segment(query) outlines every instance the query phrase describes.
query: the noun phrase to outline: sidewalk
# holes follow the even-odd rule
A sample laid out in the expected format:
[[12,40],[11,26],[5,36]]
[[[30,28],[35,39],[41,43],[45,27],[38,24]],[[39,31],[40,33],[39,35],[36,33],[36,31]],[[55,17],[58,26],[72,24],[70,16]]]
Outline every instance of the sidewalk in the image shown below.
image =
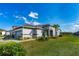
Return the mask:
[[36,40],[34,39],[23,40],[14,40],[10,39],[12,40],[0,40],[0,42],[7,42],[11,41],[19,43],[20,42],[31,41]]

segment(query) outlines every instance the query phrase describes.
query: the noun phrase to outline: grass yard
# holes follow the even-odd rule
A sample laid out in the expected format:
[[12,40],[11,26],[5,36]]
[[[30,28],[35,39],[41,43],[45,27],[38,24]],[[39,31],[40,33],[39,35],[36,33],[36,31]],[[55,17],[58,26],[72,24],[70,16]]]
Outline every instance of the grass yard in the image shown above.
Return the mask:
[[30,56],[77,56],[78,55],[79,57],[79,37],[77,36],[75,36],[71,34],[69,35],[63,35],[63,37],[60,37],[56,39],[51,39],[47,41],[35,41],[23,42],[21,43],[27,51],[27,55]]

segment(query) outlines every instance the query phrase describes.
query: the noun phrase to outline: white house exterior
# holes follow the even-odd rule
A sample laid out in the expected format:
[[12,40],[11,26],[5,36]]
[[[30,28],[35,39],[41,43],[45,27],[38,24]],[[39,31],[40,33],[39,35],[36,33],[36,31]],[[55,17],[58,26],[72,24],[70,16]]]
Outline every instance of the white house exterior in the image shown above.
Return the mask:
[[0,29],[0,35],[4,36],[6,32],[6,30]]
[[61,32],[60,28],[57,32],[57,36],[59,36]]
[[[17,27],[13,27],[13,29],[10,34],[10,36],[11,34],[13,38],[20,38],[18,37],[27,38],[32,38],[45,36],[46,37],[55,37],[56,36],[55,33],[56,35],[55,28],[49,25],[38,25],[34,26],[26,24],[26,25],[21,26]],[[61,35],[60,34],[60,30],[57,31],[57,36]]]
[[5,35],[6,31],[2,31],[2,35]]
[[7,35],[10,35],[10,31],[6,31],[5,34],[5,35],[9,36]]

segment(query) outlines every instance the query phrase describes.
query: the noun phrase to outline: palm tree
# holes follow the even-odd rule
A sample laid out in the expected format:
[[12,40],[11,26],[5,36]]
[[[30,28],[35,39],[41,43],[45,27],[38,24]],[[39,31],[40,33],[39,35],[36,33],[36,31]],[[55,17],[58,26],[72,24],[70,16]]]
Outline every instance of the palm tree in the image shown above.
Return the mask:
[[60,26],[57,24],[53,24],[55,25],[51,26],[55,28],[55,36],[57,36],[57,30],[58,30]]

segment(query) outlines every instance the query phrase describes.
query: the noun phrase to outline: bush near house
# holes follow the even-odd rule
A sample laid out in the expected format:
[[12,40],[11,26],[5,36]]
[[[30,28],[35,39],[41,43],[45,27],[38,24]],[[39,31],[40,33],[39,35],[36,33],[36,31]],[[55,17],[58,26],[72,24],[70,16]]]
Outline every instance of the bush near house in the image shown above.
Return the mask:
[[8,39],[13,38],[9,35],[5,35],[3,39]]
[[45,41],[49,39],[48,37],[40,37],[35,40],[41,41]]
[[11,42],[7,42],[3,43],[0,43],[0,56],[22,56],[26,55],[26,51],[19,43]]

